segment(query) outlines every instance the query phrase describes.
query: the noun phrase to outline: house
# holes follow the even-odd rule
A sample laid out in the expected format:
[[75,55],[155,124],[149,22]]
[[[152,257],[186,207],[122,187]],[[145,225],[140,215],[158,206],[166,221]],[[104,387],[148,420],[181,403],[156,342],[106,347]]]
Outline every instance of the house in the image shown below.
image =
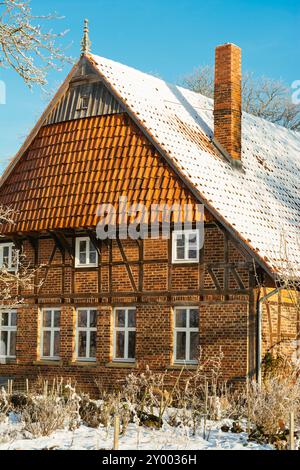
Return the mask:
[[[300,134],[241,112],[241,49],[231,43],[216,48],[215,101],[147,74],[90,53],[86,27],[81,56],[2,177],[0,189],[0,205],[15,209],[14,222],[3,224],[0,248],[0,264],[13,271],[17,268],[13,254],[16,249],[22,252],[31,266],[37,269],[34,285],[17,292],[25,301],[15,311],[1,311],[0,377],[22,382],[26,378],[63,376],[75,380],[80,388],[96,393],[96,381],[110,388],[129,373],[148,366],[155,371],[171,370],[173,377],[185,366],[192,369],[196,367],[200,346],[203,360],[218,358],[222,349],[222,369],[224,380],[243,384],[247,378],[261,378],[261,362],[267,351],[275,349],[294,357],[299,351],[299,309],[292,299],[285,280],[296,281],[300,275],[299,226],[300,204]],[[150,236],[139,239],[122,236],[118,218],[115,238],[98,239],[99,204],[117,208],[121,197],[126,197],[129,205],[140,204],[150,210],[153,205],[189,205],[190,230],[176,230],[175,214],[171,216],[172,237]],[[199,205],[204,208],[201,219],[205,244],[200,245],[197,212]]]

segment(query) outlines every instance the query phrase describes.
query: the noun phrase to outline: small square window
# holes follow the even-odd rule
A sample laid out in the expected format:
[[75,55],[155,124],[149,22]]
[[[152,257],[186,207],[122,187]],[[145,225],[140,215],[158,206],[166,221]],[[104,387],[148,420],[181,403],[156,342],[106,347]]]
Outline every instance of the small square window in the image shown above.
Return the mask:
[[17,271],[18,265],[18,251],[14,248],[14,244],[12,243],[2,243],[4,244],[0,244],[0,268],[5,269],[10,272]]
[[81,237],[76,239],[75,267],[98,267],[98,257],[96,249],[89,237]]
[[187,230],[185,231],[174,231],[172,235],[172,259],[173,263],[194,263],[199,262],[199,252],[200,248],[199,237],[199,230]]

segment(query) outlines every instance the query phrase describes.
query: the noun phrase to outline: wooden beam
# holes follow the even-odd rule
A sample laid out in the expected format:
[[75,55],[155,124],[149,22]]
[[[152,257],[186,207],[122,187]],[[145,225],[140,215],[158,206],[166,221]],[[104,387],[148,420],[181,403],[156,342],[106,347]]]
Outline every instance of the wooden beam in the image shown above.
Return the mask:
[[117,239],[117,243],[121,254],[127,271],[128,275],[130,279],[131,284],[134,291],[135,292],[138,290],[135,282],[134,277],[125,252],[121,241],[118,237]]

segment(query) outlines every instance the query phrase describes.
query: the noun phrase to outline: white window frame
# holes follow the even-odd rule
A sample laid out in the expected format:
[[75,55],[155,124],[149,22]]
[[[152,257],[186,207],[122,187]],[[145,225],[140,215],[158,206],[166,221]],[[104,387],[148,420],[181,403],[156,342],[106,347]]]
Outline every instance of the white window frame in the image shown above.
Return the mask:
[[[59,320],[61,325],[61,310],[56,308],[53,309],[49,308],[44,308],[41,312],[41,328],[40,355],[41,359],[46,360],[59,360],[61,356],[55,356],[54,353],[54,342],[55,332],[60,332],[61,330],[61,326],[57,327],[54,326],[54,322],[55,312],[59,312]],[[46,332],[50,332],[50,356],[44,356],[43,354],[44,338],[44,333]],[[51,314],[51,326],[49,327],[45,327],[43,326],[44,320],[44,312],[45,312],[50,310]],[[61,337],[60,339],[60,349],[61,347]]]
[[[97,267],[98,265],[98,254],[96,249],[95,247],[96,257],[96,262],[91,264],[90,259],[91,246],[94,246],[90,238],[88,237],[78,237],[76,238],[75,247],[75,267]],[[83,241],[87,243],[87,263],[83,264],[80,263],[80,242]]]
[[[195,306],[191,306],[187,307],[183,306],[178,306],[173,309],[174,313],[174,348],[173,352],[174,364],[184,364],[197,365],[199,360],[189,360],[186,358],[190,357],[190,333],[195,332],[199,333],[199,327],[190,327],[190,310],[195,310],[199,311],[199,307]],[[177,343],[177,332],[185,332],[186,334],[185,360],[181,359],[176,359]],[[176,314],[177,310],[185,310],[189,313],[186,318],[186,327],[176,327]]]
[[[16,314],[17,316],[17,311],[15,310],[6,310],[8,311],[3,310],[5,311],[0,311],[0,332],[4,331],[8,333],[7,345],[7,349],[8,353],[10,351],[11,333],[11,332],[15,332],[17,335],[17,325],[11,325],[11,318],[12,314]],[[1,316],[4,312],[8,314],[8,324],[7,326],[3,326],[1,320]],[[0,359],[15,359],[16,357],[16,353],[15,355],[11,355],[7,354],[9,355],[0,355]]]
[[[177,230],[173,231],[172,236],[172,263],[175,264],[199,263],[200,241],[200,235],[199,230],[196,229],[192,230]],[[185,254],[184,259],[177,259],[177,235],[184,235],[185,239],[185,244],[184,246],[185,250]],[[197,258],[188,258],[189,246],[188,239],[190,235],[196,235],[196,246]]]
[[[135,323],[136,321],[136,307],[130,307],[116,307],[114,310],[114,323],[113,346],[113,361],[116,362],[134,363],[137,360],[134,358],[128,358],[128,346],[129,332],[136,332],[136,327],[128,327],[128,310],[135,310]],[[124,357],[120,358],[116,356],[117,342],[117,332],[121,332],[119,331],[124,332]],[[119,310],[125,310],[125,323],[124,327],[116,327],[117,311]]]
[[[97,313],[98,313],[96,308],[86,308],[82,307],[77,309],[76,314],[76,360],[79,362],[96,362],[96,357],[79,357],[79,331],[83,331],[87,333],[86,338],[86,352],[90,352],[90,333],[93,332],[97,332],[97,326],[95,327],[90,327],[90,312],[92,311],[96,311],[96,319],[97,317]],[[79,312],[82,311],[87,311],[87,325],[89,326],[83,327],[79,327]],[[97,337],[96,339],[96,348],[97,346]]]
[[[3,252],[5,247],[9,247],[9,260],[7,268],[7,271],[12,272],[16,272],[18,268],[18,250],[15,249],[15,247],[14,243],[10,242],[6,243],[0,243],[0,268],[3,268]],[[14,253],[16,257],[16,264],[17,265],[13,266],[13,257]]]

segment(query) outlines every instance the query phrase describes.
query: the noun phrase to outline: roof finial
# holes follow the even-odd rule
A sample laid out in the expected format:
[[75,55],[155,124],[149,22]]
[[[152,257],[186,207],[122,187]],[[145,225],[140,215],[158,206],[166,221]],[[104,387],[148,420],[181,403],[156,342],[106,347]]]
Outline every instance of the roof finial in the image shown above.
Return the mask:
[[89,23],[88,19],[85,19],[84,22],[84,32],[83,37],[81,43],[81,54],[84,55],[90,53],[91,44],[92,44],[89,38],[89,30],[88,23]]

